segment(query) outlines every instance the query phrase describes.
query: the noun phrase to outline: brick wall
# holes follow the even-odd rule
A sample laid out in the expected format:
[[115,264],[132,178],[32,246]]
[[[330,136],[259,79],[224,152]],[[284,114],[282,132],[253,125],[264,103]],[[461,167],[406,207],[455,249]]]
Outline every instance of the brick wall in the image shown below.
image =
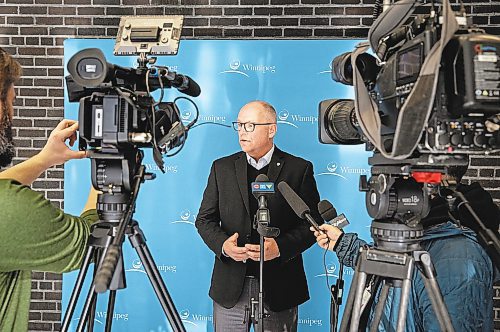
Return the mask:
[[[63,41],[67,38],[79,37],[102,38],[115,37],[120,17],[124,15],[146,15],[185,14],[184,39],[288,39],[364,38],[372,21],[373,0],[0,0],[0,44],[18,59],[24,67],[23,80],[18,84],[15,117],[17,153],[16,163],[31,156],[43,146],[50,131],[63,116]],[[61,276],[49,273],[34,273],[30,323],[30,330],[47,331],[58,329],[61,309]],[[496,202],[500,204],[500,156],[473,159],[466,181],[479,180],[492,194]],[[472,15],[474,22],[493,34],[500,35],[500,1],[476,1],[464,0],[467,12]],[[33,188],[42,192],[59,206],[63,206],[63,167],[56,167],[45,172],[40,180],[34,183]],[[500,289],[496,289],[496,308],[497,328],[500,328]]]

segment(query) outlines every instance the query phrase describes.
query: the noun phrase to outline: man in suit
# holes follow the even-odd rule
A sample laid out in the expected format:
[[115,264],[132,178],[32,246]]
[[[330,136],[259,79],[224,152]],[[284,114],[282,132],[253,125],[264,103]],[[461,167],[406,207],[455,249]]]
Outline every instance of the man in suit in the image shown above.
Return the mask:
[[[196,221],[196,227],[203,240],[216,256],[209,295],[214,300],[214,326],[216,331],[248,331],[251,324],[257,323],[250,316],[252,298],[258,300],[258,283],[260,254],[259,235],[252,225],[258,206],[257,200],[251,194],[250,183],[254,181],[259,174],[266,174],[271,182],[285,181],[299,194],[310,208],[315,219],[321,220],[316,208],[319,200],[311,162],[279,150],[274,144],[273,140],[277,132],[276,113],[272,105],[262,101],[253,101],[242,107],[233,125],[238,134],[239,141],[242,151],[217,160],[213,162],[201,205]],[[280,228],[280,235],[275,238],[265,238],[264,251],[264,301],[265,313],[270,315],[264,319],[264,331],[297,331],[297,306],[309,299],[308,290],[301,253],[311,246],[315,240],[304,221],[297,217],[278,191],[268,199],[268,207],[270,211],[270,226]]]

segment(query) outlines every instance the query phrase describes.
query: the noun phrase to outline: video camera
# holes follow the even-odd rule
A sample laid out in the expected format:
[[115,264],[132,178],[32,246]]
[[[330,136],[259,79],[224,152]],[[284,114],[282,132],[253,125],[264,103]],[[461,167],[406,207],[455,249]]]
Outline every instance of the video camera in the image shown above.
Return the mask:
[[[102,51],[96,48],[85,49],[77,53],[69,60],[67,68],[70,74],[65,78],[70,102],[79,101],[79,150],[88,150],[92,161],[94,187],[101,189],[108,184],[97,170],[104,168],[119,168],[126,174],[132,175],[138,163],[138,148],[153,147],[153,157],[159,168],[164,172],[163,154],[176,147],[182,148],[187,137],[187,132],[197,120],[198,116],[190,123],[186,125],[182,123],[176,101],[180,98],[186,99],[192,103],[198,112],[196,105],[189,98],[179,97],[172,102],[163,102],[164,89],[173,87],[183,93],[196,98],[201,91],[197,83],[189,77],[172,71],[168,67],[155,65],[156,58],[149,58],[148,55],[173,55],[177,54],[183,21],[183,16],[122,17],[120,24],[114,49],[114,55],[139,55],[137,68],[128,68],[108,63]],[[155,101],[151,94],[160,88],[160,101]],[[130,182],[125,176],[124,182],[126,191],[130,191]],[[123,161],[128,161],[128,166]]]
[[[447,1],[443,1],[438,10],[432,3],[429,14],[411,16],[420,1],[401,0],[396,2],[376,19],[369,32],[369,43],[359,44],[353,52],[345,53],[335,58],[332,63],[332,79],[355,88],[355,100],[333,99],[321,101],[319,105],[319,141],[326,144],[366,144],[368,150],[375,151],[369,162],[372,167],[372,176],[368,181],[366,175],[360,178],[360,190],[367,192],[366,203],[370,216],[377,220],[395,220],[414,227],[429,211],[428,196],[442,180],[442,175],[447,174],[450,167],[467,167],[469,155],[486,155],[500,151],[500,37],[487,34],[469,25],[463,11],[456,17]],[[374,55],[366,53],[370,45]]]

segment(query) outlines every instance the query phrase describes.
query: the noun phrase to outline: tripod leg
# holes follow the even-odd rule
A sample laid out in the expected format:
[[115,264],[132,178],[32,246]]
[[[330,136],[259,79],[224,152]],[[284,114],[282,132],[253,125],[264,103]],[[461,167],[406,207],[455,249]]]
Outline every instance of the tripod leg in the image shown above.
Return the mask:
[[375,314],[370,328],[370,332],[377,332],[380,322],[385,304],[385,303],[387,299],[390,286],[384,281],[375,309]]
[[131,227],[131,234],[129,235],[129,239],[132,245],[137,252],[153,287],[163,309],[174,332],[185,332],[185,328],[172,300],[165,285],[157,268],[153,258],[146,244],[142,232],[137,224]]
[[110,290],[107,312],[106,323],[105,331],[108,332],[112,331],[111,330],[113,315],[114,311],[114,307],[116,296],[116,290]]
[[347,331],[348,325],[350,320],[354,302],[355,293],[356,285],[358,284],[359,280],[359,274],[357,270],[356,270],[353,277],[351,285],[349,291],[348,296],[341,321],[340,332],[345,332]]
[[407,310],[408,306],[410,289],[411,285],[411,279],[403,279],[402,284],[401,297],[399,310],[398,314],[397,327],[396,331],[399,332],[403,332],[405,327],[406,322]]
[[330,291],[331,296],[330,301],[330,332],[337,332],[337,326],[338,318],[339,306],[337,302],[336,293],[334,290],[335,285],[332,285]]
[[75,286],[71,295],[70,299],[64,318],[60,331],[64,332],[68,331],[69,325],[75,309],[79,295],[83,286],[84,281],[94,252],[94,247],[88,247],[87,252],[81,266],[77,279]]
[[88,293],[87,298],[84,305],[78,326],[76,331],[79,332],[83,331],[84,327],[89,315],[89,310],[91,306],[91,305],[96,299],[95,287],[96,286],[92,285],[91,286]]
[[92,300],[91,306],[87,322],[88,327],[87,328],[87,332],[89,332],[93,331],[95,320],[95,313],[97,305],[97,297],[94,297]]
[[358,329],[361,316],[362,299],[364,290],[366,285],[367,274],[364,272],[359,272],[359,279],[355,291],[354,305],[353,305],[351,321],[350,332],[358,332]]
[[420,262],[423,269],[423,273],[422,278],[430,300],[442,331],[454,331],[454,330],[446,305],[444,301],[438,284],[435,278],[435,273],[430,257],[429,253],[425,253],[420,256]]

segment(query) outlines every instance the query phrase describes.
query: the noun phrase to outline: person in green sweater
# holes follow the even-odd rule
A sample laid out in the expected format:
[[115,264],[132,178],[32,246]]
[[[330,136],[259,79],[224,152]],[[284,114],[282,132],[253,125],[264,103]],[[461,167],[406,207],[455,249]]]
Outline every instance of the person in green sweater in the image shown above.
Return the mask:
[[[27,331],[31,288],[31,274],[32,270],[60,273],[78,269],[86,251],[86,245],[92,223],[98,220],[96,209],[97,191],[91,188],[87,202],[80,217],[70,215],[57,208],[41,194],[34,191],[28,187],[45,171],[52,166],[59,165],[69,160],[85,158],[85,151],[73,151],[66,144],[67,140],[71,146],[75,142],[78,123],[71,120],[62,120],[50,135],[44,148],[35,156],[0,173],[0,331]],[[9,166],[14,155],[14,148],[12,131],[13,103],[15,99],[14,84],[21,74],[21,65],[0,47],[0,167]]]

